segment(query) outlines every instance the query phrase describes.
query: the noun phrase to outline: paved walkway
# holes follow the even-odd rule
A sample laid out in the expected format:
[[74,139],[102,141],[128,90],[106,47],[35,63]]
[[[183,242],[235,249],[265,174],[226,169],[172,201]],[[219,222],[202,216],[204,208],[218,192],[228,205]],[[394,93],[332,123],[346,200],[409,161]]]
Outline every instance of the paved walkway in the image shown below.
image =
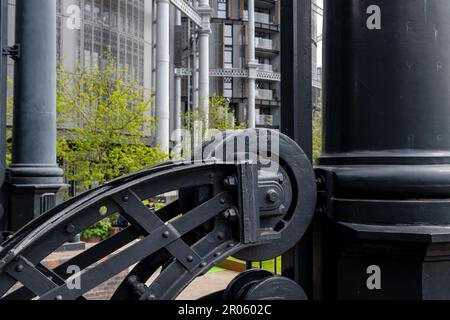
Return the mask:
[[237,273],[230,271],[221,271],[219,272],[209,273],[204,276],[199,278],[190,285],[180,296],[178,300],[196,300],[209,294],[225,289],[228,285],[237,275]]

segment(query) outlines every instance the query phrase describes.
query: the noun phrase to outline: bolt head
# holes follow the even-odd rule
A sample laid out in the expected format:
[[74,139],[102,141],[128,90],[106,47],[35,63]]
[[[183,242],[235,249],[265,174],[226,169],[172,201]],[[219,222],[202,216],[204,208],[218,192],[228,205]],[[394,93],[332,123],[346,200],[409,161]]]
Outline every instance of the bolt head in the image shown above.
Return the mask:
[[60,295],[59,295],[55,297],[55,300],[62,301],[63,299],[64,298]]
[[163,238],[165,238],[166,239],[170,237],[170,232],[169,231],[165,231],[163,234]]
[[20,266],[19,264],[16,268],[16,272],[22,272],[24,270],[24,266],[20,264]]
[[75,231],[75,226],[73,225],[68,225],[66,228],[66,232],[69,234],[73,234]]
[[194,260],[193,256],[188,256],[187,259],[188,262],[190,263],[194,261]]
[[267,198],[271,203],[275,203],[279,201],[280,200],[280,196],[278,192],[277,191],[272,189],[267,192]]
[[128,202],[130,198],[128,197],[130,196],[125,196],[122,198],[123,202]]

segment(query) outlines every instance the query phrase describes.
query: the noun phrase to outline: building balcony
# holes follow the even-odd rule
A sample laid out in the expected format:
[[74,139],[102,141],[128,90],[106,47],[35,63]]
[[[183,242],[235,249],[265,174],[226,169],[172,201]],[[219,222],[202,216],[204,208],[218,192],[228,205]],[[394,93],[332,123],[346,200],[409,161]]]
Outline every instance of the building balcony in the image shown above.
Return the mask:
[[259,127],[270,127],[274,126],[274,119],[272,115],[261,115],[256,118],[256,125]]
[[274,96],[274,94],[273,90],[263,89],[257,89],[256,92],[256,99],[263,100],[273,100]]
[[[273,24],[273,20],[271,16],[271,15],[265,13],[255,12],[255,23],[266,24]],[[244,10],[242,19],[247,22],[249,18],[247,10]]]
[[259,37],[255,38],[255,45],[257,49],[270,50],[274,50],[273,45],[273,40],[264,38],[257,38]]
[[257,68],[258,71],[271,72],[273,72],[273,66],[269,64],[259,64]]

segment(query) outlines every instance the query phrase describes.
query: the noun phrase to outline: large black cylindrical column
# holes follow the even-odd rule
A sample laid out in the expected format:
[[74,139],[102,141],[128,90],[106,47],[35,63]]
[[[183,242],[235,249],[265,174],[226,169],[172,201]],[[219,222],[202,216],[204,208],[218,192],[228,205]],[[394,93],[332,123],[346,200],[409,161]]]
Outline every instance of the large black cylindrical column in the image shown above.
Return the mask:
[[11,229],[16,230],[40,214],[47,198],[60,190],[63,185],[63,171],[57,167],[56,150],[57,129],[56,121],[56,0],[17,0],[16,7],[16,42],[19,46],[19,55],[16,59],[14,85],[13,155],[13,162],[10,168],[10,182],[12,186],[12,194],[10,211],[11,219]]
[[450,290],[446,280],[450,275],[450,262],[447,258],[450,240],[450,2],[443,0],[428,1],[406,0],[401,1],[383,0],[326,0],[325,5],[325,41],[324,154],[320,162],[330,192],[325,210],[335,223],[338,234],[336,269],[338,276],[332,290],[341,299],[368,298],[421,299],[450,298]]

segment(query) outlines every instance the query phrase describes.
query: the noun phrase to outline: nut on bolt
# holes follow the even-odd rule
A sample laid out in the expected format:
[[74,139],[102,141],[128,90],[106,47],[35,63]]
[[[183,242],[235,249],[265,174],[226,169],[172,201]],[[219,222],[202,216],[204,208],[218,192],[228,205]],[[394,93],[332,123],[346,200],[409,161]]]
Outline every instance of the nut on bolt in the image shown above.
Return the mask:
[[267,192],[267,198],[271,203],[275,203],[279,201],[280,200],[280,196],[278,192],[276,190],[272,189]]
[[233,176],[231,176],[224,179],[224,185],[227,186],[236,186],[237,184],[237,178]]

